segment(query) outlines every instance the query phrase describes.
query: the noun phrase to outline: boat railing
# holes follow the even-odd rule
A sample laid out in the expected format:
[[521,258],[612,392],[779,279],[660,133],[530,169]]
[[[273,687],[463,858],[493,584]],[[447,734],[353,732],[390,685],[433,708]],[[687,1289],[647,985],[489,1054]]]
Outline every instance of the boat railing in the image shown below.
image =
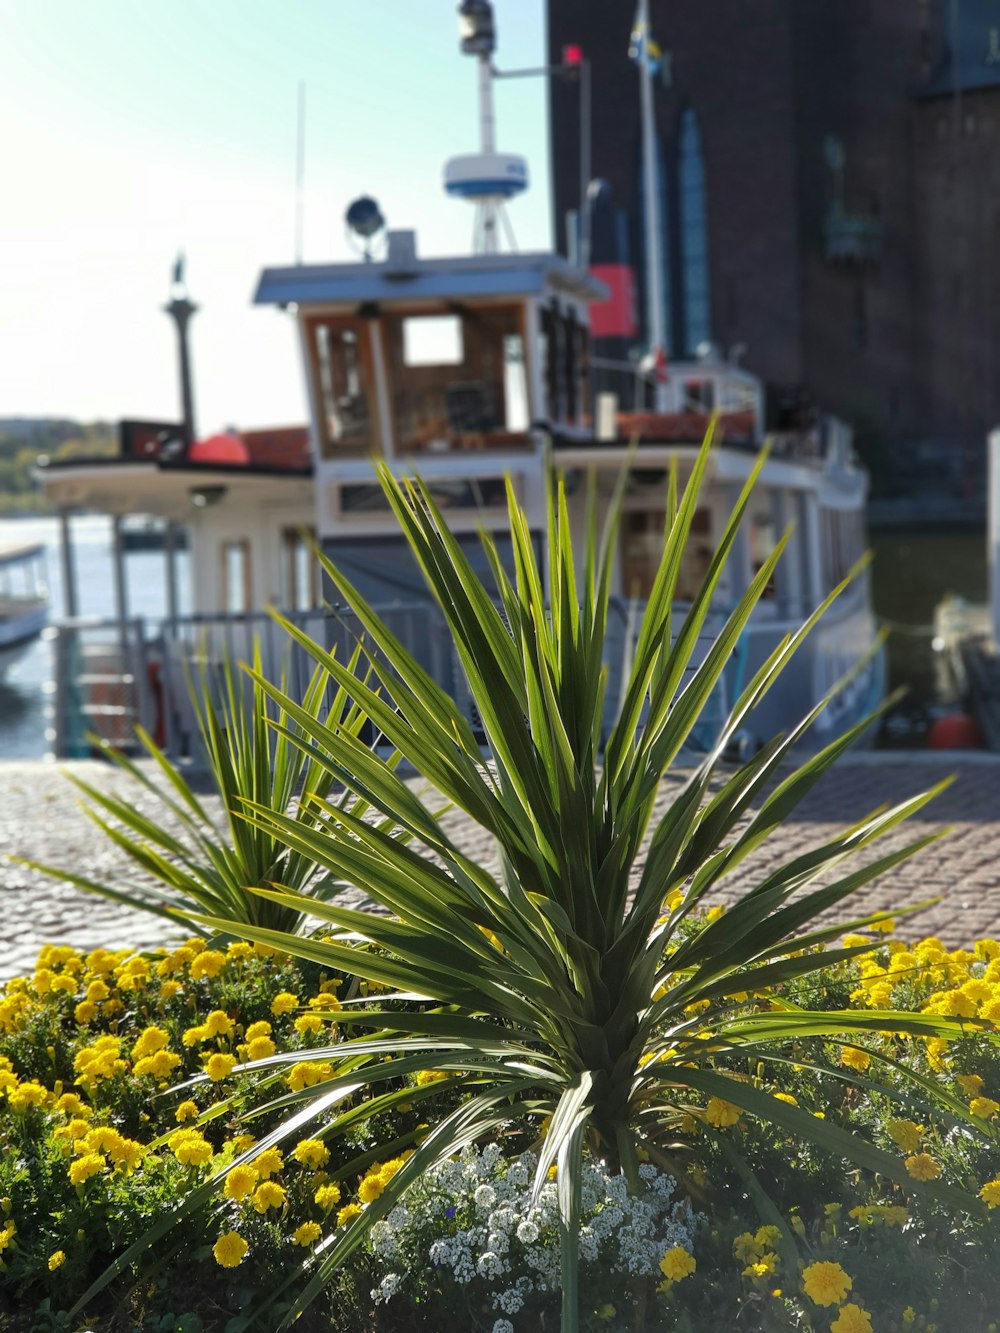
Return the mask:
[[[59,621],[46,632],[53,645],[54,680],[50,688],[49,748],[56,758],[87,757],[99,740],[129,753],[139,750],[134,728],[140,724],[172,759],[203,766],[193,689],[219,701],[231,675],[248,703],[253,679],[242,668],[227,674],[225,666],[251,664],[258,651],[263,674],[297,700],[304,696],[316,659],[272,615],[261,613],[178,616],[155,624],[137,619],[72,618]],[[435,681],[452,695],[476,732],[482,730],[466,677],[443,615],[428,602],[388,603],[375,608],[389,629]],[[612,598],[605,653],[609,674],[604,727],[606,735],[614,719],[641,624],[644,603]],[[365,630],[353,611],[343,605],[285,613],[283,618],[340,661],[347,663]],[[693,741],[700,749],[711,746],[742,683],[742,662],[738,648],[707,705]],[[712,612],[703,628],[691,665],[678,689],[683,691],[714,639],[723,617]],[[375,683],[382,669],[378,653],[373,653]],[[371,666],[366,658],[358,670],[363,673]]]

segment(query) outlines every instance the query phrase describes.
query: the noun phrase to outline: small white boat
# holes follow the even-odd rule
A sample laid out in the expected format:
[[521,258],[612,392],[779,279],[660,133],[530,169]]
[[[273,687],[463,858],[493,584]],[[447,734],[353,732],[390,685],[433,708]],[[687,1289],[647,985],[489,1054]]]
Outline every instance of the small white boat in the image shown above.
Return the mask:
[[50,605],[45,570],[45,549],[43,544],[26,544],[12,547],[0,547],[0,680],[6,671],[28,648],[47,625]]

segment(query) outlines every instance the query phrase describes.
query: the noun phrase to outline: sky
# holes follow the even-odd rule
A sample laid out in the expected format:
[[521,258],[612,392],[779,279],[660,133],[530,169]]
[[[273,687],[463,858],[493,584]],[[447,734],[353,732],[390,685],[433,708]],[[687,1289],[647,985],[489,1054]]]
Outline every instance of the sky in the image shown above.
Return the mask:
[[[129,417],[174,420],[179,414],[175,327],[161,309],[169,297],[174,259],[184,251],[189,295],[201,308],[190,326],[198,434],[223,429],[304,422],[305,392],[291,316],[250,302],[261,268],[295,262],[298,85],[306,84],[303,261],[323,264],[352,258],[342,219],[348,203],[363,192],[375,195],[390,226],[416,229],[423,255],[468,252],[473,208],[443,195],[440,176],[445,158],[477,148],[476,61],[459,53],[455,0],[0,0],[5,55],[0,104],[0,416],[65,416],[85,421]],[[521,249],[550,248],[545,80],[524,78],[496,84],[497,147],[526,156],[533,188],[508,210]],[[495,0],[500,69],[534,67],[544,63],[544,0]]]

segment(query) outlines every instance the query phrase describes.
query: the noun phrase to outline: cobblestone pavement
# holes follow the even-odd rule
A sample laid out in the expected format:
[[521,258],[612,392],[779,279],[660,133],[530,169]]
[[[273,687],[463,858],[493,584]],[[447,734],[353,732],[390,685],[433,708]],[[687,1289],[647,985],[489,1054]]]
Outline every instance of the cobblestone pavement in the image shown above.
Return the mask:
[[[792,816],[720,886],[719,901],[731,901],[759,881],[773,867],[822,842],[883,804],[894,804],[954,774],[954,784],[866,856],[873,856],[931,833],[943,833],[937,842],[879,879],[837,910],[842,921],[867,911],[898,907],[933,897],[940,899],[901,923],[902,935],[936,934],[952,947],[989,935],[1000,937],[1000,756],[935,755],[897,752],[850,755],[820,782]],[[167,939],[163,923],[42,875],[8,859],[17,856],[66,867],[81,876],[135,886],[137,878],[113,844],[80,811],[78,793],[64,775],[67,770],[106,790],[114,790],[146,813],[158,812],[155,798],[103,763],[83,762],[55,766],[39,762],[5,762],[0,771],[0,981],[30,968],[39,947],[47,941],[71,943],[78,947],[151,947]],[[496,869],[493,851],[483,834],[461,815],[451,811],[444,820],[461,848]],[[680,779],[666,780],[658,803],[665,809]],[[206,806],[218,814],[219,804],[205,797]]]

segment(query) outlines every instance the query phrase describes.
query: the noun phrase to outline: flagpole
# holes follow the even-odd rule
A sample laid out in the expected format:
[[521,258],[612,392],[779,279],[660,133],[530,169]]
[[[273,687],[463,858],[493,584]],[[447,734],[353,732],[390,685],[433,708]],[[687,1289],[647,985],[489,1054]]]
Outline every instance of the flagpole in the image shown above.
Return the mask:
[[[646,286],[650,359],[657,368],[666,347],[663,312],[662,264],[662,235],[659,202],[659,177],[656,160],[656,140],[650,50],[649,0],[639,0],[637,14],[640,38],[639,55],[645,215],[644,221],[646,244]],[[666,409],[666,387],[657,370],[654,379],[654,408],[659,411]]]

